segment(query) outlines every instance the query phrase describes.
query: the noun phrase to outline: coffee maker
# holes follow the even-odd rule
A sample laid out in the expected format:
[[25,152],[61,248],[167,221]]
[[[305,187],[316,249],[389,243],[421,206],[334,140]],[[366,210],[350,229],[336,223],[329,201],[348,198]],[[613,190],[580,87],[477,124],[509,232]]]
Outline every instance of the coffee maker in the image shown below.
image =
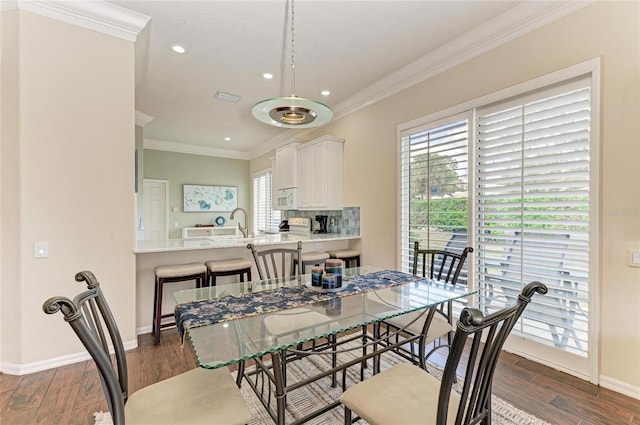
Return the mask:
[[318,223],[318,227],[314,231],[314,233],[323,233],[321,234],[328,233],[327,228],[328,216],[326,215],[317,215],[316,214],[315,219]]

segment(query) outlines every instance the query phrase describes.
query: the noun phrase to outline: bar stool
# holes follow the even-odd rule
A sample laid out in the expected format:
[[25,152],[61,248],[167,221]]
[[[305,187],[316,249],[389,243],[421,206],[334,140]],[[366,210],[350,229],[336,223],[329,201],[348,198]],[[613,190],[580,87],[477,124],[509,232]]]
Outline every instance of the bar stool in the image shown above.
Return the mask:
[[207,267],[201,263],[190,263],[185,264],[163,266],[159,266],[154,269],[155,274],[154,310],[153,317],[152,332],[154,336],[154,345],[158,345],[160,341],[160,332],[162,328],[169,327],[175,325],[175,321],[167,322],[163,324],[161,319],[175,316],[174,313],[162,315],[162,304],[164,283],[181,282],[195,280],[197,289],[205,285]]
[[234,259],[216,260],[205,262],[205,265],[207,269],[207,286],[216,286],[216,278],[219,276],[239,275],[240,282],[244,282],[244,275],[247,274],[247,281],[251,281],[251,262],[243,258],[232,258]]
[[[302,256],[301,269],[301,273],[304,274],[306,266],[319,266],[325,264],[326,260],[330,258],[328,253],[324,252],[314,251],[309,252],[303,252],[301,256]],[[293,256],[292,266],[292,270],[295,270],[298,262],[298,258],[297,254]]]
[[356,265],[356,267],[360,267],[361,263],[360,262],[360,253],[358,250],[346,249],[339,250],[332,250],[326,253],[332,258],[344,260],[346,268],[351,267],[351,262],[354,261]]

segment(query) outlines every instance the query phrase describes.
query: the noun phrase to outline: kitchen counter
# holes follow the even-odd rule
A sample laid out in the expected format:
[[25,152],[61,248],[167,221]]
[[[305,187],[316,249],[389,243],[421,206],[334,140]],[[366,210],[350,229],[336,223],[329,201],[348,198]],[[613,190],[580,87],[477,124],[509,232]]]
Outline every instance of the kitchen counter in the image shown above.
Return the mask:
[[260,234],[250,238],[238,238],[208,237],[185,239],[172,239],[152,241],[137,241],[137,245],[134,253],[139,254],[149,253],[182,251],[206,249],[227,248],[244,248],[247,244],[252,243],[256,245],[276,245],[294,242],[300,240],[304,242],[315,242],[344,241],[360,239],[360,235],[324,234],[296,234],[283,232],[276,234]]
[[[155,241],[138,241],[135,249],[136,273],[136,325],[138,334],[150,333],[153,313],[153,300],[155,276],[154,270],[156,266],[197,262],[204,263],[211,260],[219,260],[235,258],[243,258],[252,262],[252,280],[258,279],[258,273],[250,251],[246,247],[249,242],[265,247],[289,244],[293,248],[298,240],[303,241],[303,252],[314,251],[324,251],[349,248],[360,249],[360,235],[280,233],[276,234],[259,234],[251,238],[215,236],[189,239],[174,239]],[[175,304],[171,295],[174,291],[193,288],[194,281],[171,283],[163,300],[163,312],[172,312]],[[223,276],[217,280],[220,285],[237,281],[238,276]]]

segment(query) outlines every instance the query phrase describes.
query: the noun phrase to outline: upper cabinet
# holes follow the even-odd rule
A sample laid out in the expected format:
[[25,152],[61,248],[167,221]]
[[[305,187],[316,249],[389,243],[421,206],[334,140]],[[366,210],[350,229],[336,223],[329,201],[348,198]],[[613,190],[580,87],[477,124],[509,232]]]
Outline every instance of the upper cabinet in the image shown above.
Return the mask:
[[277,149],[275,159],[275,169],[273,173],[273,185],[276,190],[297,187],[297,154],[298,148],[303,143],[295,142]]
[[299,146],[297,153],[297,176],[298,198],[298,209],[314,209],[338,210],[343,208],[343,155],[344,139],[328,136],[324,136]]

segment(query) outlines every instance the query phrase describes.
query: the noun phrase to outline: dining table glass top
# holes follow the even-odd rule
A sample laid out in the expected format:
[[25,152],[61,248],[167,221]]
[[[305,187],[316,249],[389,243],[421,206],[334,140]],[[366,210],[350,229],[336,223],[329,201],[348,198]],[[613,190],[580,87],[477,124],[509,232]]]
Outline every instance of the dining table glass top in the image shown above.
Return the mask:
[[406,273],[373,267],[345,269],[342,289],[331,294],[311,286],[311,274],[305,274],[298,278],[245,282],[179,291],[175,295],[176,303],[176,320],[179,330],[192,344],[200,366],[207,368],[216,368],[246,360],[334,334],[344,332],[399,315],[418,310],[426,311],[432,306],[471,295],[473,292],[463,285],[453,286]]

